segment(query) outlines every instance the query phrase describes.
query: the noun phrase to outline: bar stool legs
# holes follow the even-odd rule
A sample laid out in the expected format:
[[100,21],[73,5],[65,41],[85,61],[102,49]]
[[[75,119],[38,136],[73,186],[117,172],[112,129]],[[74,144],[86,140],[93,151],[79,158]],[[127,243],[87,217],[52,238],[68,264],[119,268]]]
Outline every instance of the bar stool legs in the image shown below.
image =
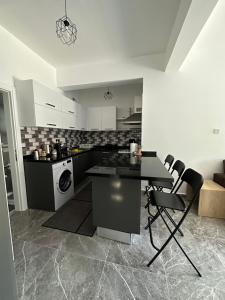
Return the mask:
[[151,259],[147,265],[149,267],[161,253],[168,244],[172,238],[173,238],[178,246],[197,273],[199,277],[202,277],[201,273],[199,272],[197,268],[187,254],[178,241],[175,236],[175,235],[182,223],[184,219],[184,216],[176,226],[174,230],[172,231],[167,223],[160,210],[157,206],[158,212],[167,228],[170,233],[170,235],[166,241],[159,250],[154,244],[152,237],[151,223],[148,219],[149,230],[150,236],[150,240],[152,245],[157,251],[157,252],[153,258]]

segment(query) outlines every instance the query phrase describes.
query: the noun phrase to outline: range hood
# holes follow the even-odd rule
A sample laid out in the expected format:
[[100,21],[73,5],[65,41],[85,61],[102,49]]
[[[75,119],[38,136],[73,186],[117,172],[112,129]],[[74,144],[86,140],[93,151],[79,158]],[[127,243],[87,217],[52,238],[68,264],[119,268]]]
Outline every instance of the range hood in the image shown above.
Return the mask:
[[131,115],[123,121],[123,124],[134,125],[136,125],[141,124],[142,120],[142,113],[135,113]]

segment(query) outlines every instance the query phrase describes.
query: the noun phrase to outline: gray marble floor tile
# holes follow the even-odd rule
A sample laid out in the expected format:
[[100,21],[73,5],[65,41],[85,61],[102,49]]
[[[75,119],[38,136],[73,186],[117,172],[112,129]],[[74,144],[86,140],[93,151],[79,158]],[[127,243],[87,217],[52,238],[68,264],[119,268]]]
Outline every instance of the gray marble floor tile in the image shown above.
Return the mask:
[[38,245],[31,243],[24,242],[21,249],[21,260],[16,260],[15,263],[16,274],[18,294],[19,297],[23,296],[32,283],[34,279],[42,270],[51,257],[53,257],[55,250],[50,248],[38,246]]
[[68,232],[62,231],[55,229],[48,228],[41,226],[30,229],[23,233],[24,234],[20,236],[20,239],[26,241],[30,241],[33,243],[43,246],[55,248],[61,248],[64,241],[69,234]]
[[28,234],[29,232],[33,232],[37,230],[41,225],[43,223],[54,213],[44,211],[36,210],[28,210],[24,212],[17,212],[11,216],[10,220],[12,231],[13,240],[14,239],[23,238],[23,236]]
[[99,285],[99,281],[103,270],[104,262],[97,260],[90,259],[86,257],[70,253],[57,250],[54,256],[48,262],[35,279],[30,287],[26,292],[23,300],[46,300],[50,299],[59,300],[75,300],[79,299],[90,300],[94,299]]
[[13,245],[14,259],[14,263],[17,264],[23,259],[23,250],[22,252],[24,246],[26,242],[22,240],[16,239],[18,240],[13,240]]
[[178,265],[174,271],[167,274],[167,279],[170,299],[179,300],[221,300],[225,299],[225,272],[219,272],[207,274],[200,278],[190,273],[177,273],[176,271],[179,267]]
[[92,237],[82,236],[82,235],[70,233],[63,242],[62,244],[62,248],[60,248],[64,251],[67,251],[75,253],[79,255],[83,255],[92,258],[101,260],[105,260],[107,256],[111,242],[109,239],[105,239],[97,236],[95,235]]
[[184,224],[192,233],[194,235],[202,236],[206,236],[210,238],[219,237],[224,238],[225,226],[225,220],[221,219],[217,219],[204,217],[198,217],[196,214],[192,213],[190,214],[189,214]]
[[214,253],[218,256],[222,263],[223,263],[225,269],[225,235],[224,233],[224,238],[219,238],[217,237],[212,239],[208,239],[209,242],[212,246]]
[[[150,260],[156,253],[155,249],[151,245],[149,239],[149,234],[143,235],[134,235],[132,240],[132,244],[130,245],[125,244],[117,242],[113,242],[110,247],[108,256],[107,257],[107,261],[110,262],[132,267],[145,270],[151,272],[164,272],[164,268],[162,263],[162,259],[159,257],[151,267],[147,267],[147,264]],[[156,245],[160,245],[159,244],[156,239]]]
[[166,278],[164,274],[152,273],[140,270],[111,263],[106,263],[104,267],[96,297],[96,299],[109,300],[123,300],[136,299],[140,300],[161,299],[168,299],[168,292]]
[[[220,272],[225,270],[221,260],[211,244],[208,239],[198,238],[195,237],[187,242],[182,241],[182,245],[188,255],[193,262],[202,274],[203,276],[210,273],[216,272]],[[174,241],[172,241],[164,250],[161,255],[162,256],[166,272],[177,269],[176,274],[180,273],[180,275],[187,273],[193,274],[194,277],[196,273],[195,271]]]
[[[190,212],[182,226],[184,238],[177,233],[176,237],[190,257],[202,273],[203,277],[199,278],[174,241],[167,246],[149,269],[146,265],[156,252],[149,242],[149,232],[144,229],[149,215],[142,205],[141,210],[141,235],[134,235],[132,246],[112,241],[95,236],[91,238],[48,228],[40,226],[53,214],[47,212],[32,210],[11,216],[15,262],[19,295],[21,300],[45,300],[52,299],[56,300],[99,299],[141,299],[180,299],[184,300],[207,299],[225,299],[225,221],[215,219],[198,217],[194,209]],[[169,233],[162,220],[158,219],[152,226],[154,238],[158,247],[163,244]],[[170,212],[177,221],[182,214]]]

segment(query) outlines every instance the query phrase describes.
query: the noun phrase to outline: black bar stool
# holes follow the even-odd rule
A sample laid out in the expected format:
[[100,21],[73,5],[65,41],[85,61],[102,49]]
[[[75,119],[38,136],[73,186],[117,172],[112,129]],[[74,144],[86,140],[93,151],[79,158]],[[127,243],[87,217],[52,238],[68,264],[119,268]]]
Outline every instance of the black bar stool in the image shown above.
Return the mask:
[[[174,161],[174,156],[173,156],[169,154],[168,154],[164,162],[164,167],[165,165],[168,169],[169,172]],[[149,195],[148,194],[148,193],[150,190],[152,186],[152,181],[151,183],[149,180],[148,185],[149,186],[146,186],[144,195],[145,194]]]
[[[178,241],[175,235],[178,230],[188,214],[194,201],[196,200],[199,194],[201,188],[203,184],[203,177],[198,173],[192,169],[187,169],[181,177],[181,181],[174,193],[166,193],[159,191],[152,190],[150,193],[151,199],[151,204],[156,207],[158,214],[157,218],[155,220],[160,216],[169,232],[169,236],[160,249],[155,246],[153,239],[151,224],[152,224],[151,220],[151,216],[148,217],[148,225],[151,245],[155,248],[157,252],[153,258],[150,261],[147,266],[149,267],[155,260],[160,254],[168,244],[172,238],[174,239],[180,249],[193,267],[196,271],[199,276],[201,277],[200,273],[196,267]],[[172,230],[167,222],[165,217],[163,215],[164,209],[170,209],[177,210],[183,212],[183,214],[177,224],[175,222],[172,224],[176,224],[175,228]],[[186,206],[184,201],[182,197],[177,193],[181,186],[184,182],[188,183],[192,189],[192,198],[187,206]]]

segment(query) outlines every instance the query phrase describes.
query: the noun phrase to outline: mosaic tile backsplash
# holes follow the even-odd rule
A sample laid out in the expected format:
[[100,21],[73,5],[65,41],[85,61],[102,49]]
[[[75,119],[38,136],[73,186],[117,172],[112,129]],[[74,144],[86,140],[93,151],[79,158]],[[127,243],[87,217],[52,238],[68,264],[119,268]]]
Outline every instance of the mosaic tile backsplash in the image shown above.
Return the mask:
[[78,146],[81,144],[91,144],[98,145],[113,144],[117,144],[120,146],[125,146],[129,144],[129,139],[136,139],[137,143],[141,144],[141,129],[136,129],[124,131],[120,130],[116,131],[85,131],[71,130],[51,128],[33,127],[21,127],[21,135],[23,151],[23,155],[28,155],[32,153],[35,149],[40,147],[43,144],[52,144],[56,142],[56,139],[60,139],[60,141],[68,147],[73,147]]

